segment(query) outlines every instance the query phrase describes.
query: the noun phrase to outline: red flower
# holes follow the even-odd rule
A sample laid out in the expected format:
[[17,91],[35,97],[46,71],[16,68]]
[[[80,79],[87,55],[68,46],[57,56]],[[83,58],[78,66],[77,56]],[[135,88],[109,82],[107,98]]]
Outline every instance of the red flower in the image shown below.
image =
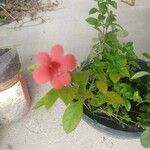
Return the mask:
[[44,52],[38,53],[36,57],[38,62],[39,62],[40,66],[40,67],[33,72],[33,77],[36,82],[40,84],[43,84],[50,81],[52,85],[55,89],[59,89],[70,84],[71,80],[71,77],[69,73],[71,71],[76,68],[76,59],[74,55],[70,54],[64,55],[64,50],[62,46],[60,45],[56,45],[52,47],[50,55],[49,54]]

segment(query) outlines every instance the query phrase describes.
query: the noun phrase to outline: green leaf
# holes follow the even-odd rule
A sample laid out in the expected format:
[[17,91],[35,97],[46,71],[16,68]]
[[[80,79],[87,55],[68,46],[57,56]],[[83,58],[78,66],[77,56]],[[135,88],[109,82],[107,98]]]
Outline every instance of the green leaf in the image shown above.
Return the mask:
[[106,101],[112,104],[122,104],[123,103],[123,99],[118,93],[111,91],[109,92],[108,92],[104,95],[105,97],[105,101]]
[[143,56],[148,59],[150,59],[150,54],[148,53],[143,53]]
[[105,17],[106,16],[101,15],[100,13],[98,16],[98,21],[100,22],[104,21]]
[[86,19],[87,22],[92,25],[96,25],[94,26],[98,25],[98,23],[97,19],[93,17],[90,17]]
[[102,81],[107,82],[106,73],[105,75],[104,71],[100,71],[97,76],[98,79]]
[[131,85],[130,85],[126,83],[121,83],[118,85],[114,85],[119,87],[119,91],[118,92],[122,94],[124,98],[125,97],[127,99],[132,99],[134,90]]
[[120,30],[118,31],[117,32],[117,36],[121,38],[123,38],[127,36],[128,36],[128,32],[125,30]]
[[123,67],[119,69],[119,71],[122,77],[130,77],[130,75],[128,69],[125,67]]
[[140,65],[136,62],[134,61],[129,61],[128,64],[131,65],[136,68],[141,69]]
[[110,71],[109,74],[110,79],[114,82],[112,83],[117,83],[120,79],[120,75],[117,71],[113,70],[115,71]]
[[142,102],[142,97],[140,95],[139,91],[135,91],[133,95],[133,98],[132,99],[137,102],[140,103]]
[[89,11],[89,15],[92,14],[94,14],[98,11],[97,8],[93,8]]
[[110,11],[106,20],[106,25],[107,27],[111,24],[116,21],[115,15],[114,15],[112,11]]
[[141,143],[143,146],[143,147],[148,148],[150,148],[150,128],[149,128],[145,130],[141,135],[140,139]]
[[36,103],[33,107],[33,109],[37,109],[43,106],[45,106],[45,101],[44,97],[42,98],[37,102]]
[[32,72],[37,69],[40,65],[36,64],[33,64],[31,65],[26,69],[30,72]]
[[108,116],[112,116],[114,112],[112,108],[108,106],[106,109],[107,113]]
[[81,83],[81,85],[85,85],[86,87],[90,74],[90,72],[88,71],[82,71],[78,72],[72,72],[71,74],[72,82],[80,85]]
[[105,14],[107,11],[107,7],[105,2],[101,2],[103,3],[98,3],[99,9],[99,11],[103,14]]
[[99,81],[98,82],[97,80],[96,85],[100,92],[105,93],[107,92],[108,88],[108,86],[106,82],[102,80]]
[[[149,105],[145,104],[145,105],[140,106],[140,110],[144,112],[150,113],[150,109]],[[144,101],[148,103],[149,102],[150,104],[150,100],[148,101]],[[140,104],[144,102],[143,100]]]
[[78,93],[78,87],[65,87],[59,90],[57,90],[59,96],[63,101],[66,105],[68,105],[70,101],[74,99],[75,98],[77,93]]
[[129,110],[130,112],[131,106],[131,104],[129,100],[128,99],[124,99],[124,104],[123,104],[128,112]]
[[126,57],[129,59],[127,60],[132,60],[137,58],[135,54],[135,52],[133,42],[127,42],[129,43],[124,43],[123,45],[122,52],[126,54]]
[[95,0],[98,1],[100,3],[104,1],[105,0]]
[[79,102],[76,102],[70,105],[65,111],[63,117],[63,125],[64,131],[68,134],[74,130],[76,128],[80,121],[82,117],[83,113],[83,103],[81,101],[77,101]]
[[44,96],[35,104],[34,109],[38,109],[40,107],[45,106],[45,107],[47,110],[50,109],[58,98],[57,91],[53,89],[51,90]]
[[111,24],[113,25],[123,30],[124,30],[122,26],[116,23]]
[[132,80],[140,78],[144,76],[150,75],[150,73],[149,73],[145,71],[139,71],[141,72],[137,72],[136,74],[133,74],[135,75],[131,77]]
[[58,98],[58,95],[56,90],[52,89],[45,97],[45,108],[48,110],[51,108]]
[[109,3],[113,8],[117,9],[117,3],[114,1],[110,1]]
[[118,55],[120,56],[116,57],[117,60],[121,68],[122,67],[126,67],[127,61],[127,59],[123,56]]
[[95,107],[97,107],[101,106],[104,102],[101,96],[97,97],[93,97],[90,101],[90,104]]

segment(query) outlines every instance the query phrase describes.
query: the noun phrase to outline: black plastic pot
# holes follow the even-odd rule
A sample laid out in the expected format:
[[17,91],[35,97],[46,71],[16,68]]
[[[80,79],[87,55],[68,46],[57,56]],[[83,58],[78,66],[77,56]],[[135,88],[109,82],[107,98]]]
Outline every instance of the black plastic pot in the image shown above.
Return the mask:
[[[114,136],[118,137],[119,135],[119,139],[121,137],[125,138],[125,137],[129,138],[130,137],[132,138],[139,137],[139,136],[143,130],[142,128],[134,127],[136,126],[124,127],[124,128],[119,124],[113,120],[109,117],[105,115],[101,114],[91,113],[84,105],[84,119],[87,123],[91,125],[95,128],[113,135]],[[141,70],[146,71],[150,70],[149,69],[147,66],[146,62],[142,60],[138,59],[137,61],[140,65],[141,66]],[[82,63],[82,70],[85,70],[89,68],[90,63],[86,61]],[[145,82],[147,81],[142,81]]]

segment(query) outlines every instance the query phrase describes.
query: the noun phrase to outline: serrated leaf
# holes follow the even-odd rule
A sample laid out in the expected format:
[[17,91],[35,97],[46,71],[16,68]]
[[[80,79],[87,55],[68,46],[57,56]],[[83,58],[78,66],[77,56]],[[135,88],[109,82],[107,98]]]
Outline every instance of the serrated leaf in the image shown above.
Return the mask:
[[63,101],[66,105],[68,105],[70,101],[74,99],[75,98],[78,91],[78,87],[65,87],[59,90],[57,90],[59,96]]
[[28,71],[32,73],[33,71],[37,69],[40,65],[36,64],[34,64],[30,65],[27,69]]
[[106,82],[102,80],[99,81],[98,82],[97,80],[96,85],[100,92],[105,93],[107,92],[108,88],[108,86]]
[[116,71],[111,71],[110,73],[109,71],[109,75],[110,79],[114,82],[112,83],[117,83],[120,79],[120,74]]
[[89,15],[91,14],[94,14],[98,11],[97,8],[92,8],[91,10],[90,8]]
[[72,82],[78,84],[82,84],[83,85],[84,83],[85,87],[87,83],[90,75],[90,72],[88,71],[81,71],[79,72],[72,72],[71,74]]
[[141,71],[139,72],[135,73],[137,74],[133,74],[135,75],[130,78],[133,80],[140,78],[144,76],[150,75],[150,73],[149,73],[145,71]]
[[130,75],[128,69],[126,67],[122,67],[122,69],[121,67],[119,71],[122,77],[130,77]]
[[117,32],[117,36],[121,38],[123,38],[127,36],[128,36],[128,32],[125,30],[120,30],[118,31]]
[[96,25],[94,26],[98,25],[98,23],[97,19],[93,17],[90,17],[86,19],[87,22],[92,25]]
[[93,97],[90,102],[91,105],[95,107],[99,107],[100,106],[104,103],[103,99],[99,96],[100,97]]
[[45,107],[47,110],[51,108],[57,99],[58,97],[56,90],[53,89],[51,90],[44,96],[35,104],[34,109],[38,109],[40,107],[45,106]]
[[83,103],[81,101],[77,101],[79,102],[76,102],[70,105],[65,111],[63,117],[63,125],[64,131],[68,134],[74,130],[76,128],[80,121],[82,117],[83,113]]
[[122,104],[123,103],[123,99],[118,93],[111,91],[107,92],[104,96],[105,96],[105,101],[106,101],[112,104]]
[[141,143],[143,146],[143,147],[148,148],[150,148],[150,128],[149,128],[145,130],[141,135],[140,139]]

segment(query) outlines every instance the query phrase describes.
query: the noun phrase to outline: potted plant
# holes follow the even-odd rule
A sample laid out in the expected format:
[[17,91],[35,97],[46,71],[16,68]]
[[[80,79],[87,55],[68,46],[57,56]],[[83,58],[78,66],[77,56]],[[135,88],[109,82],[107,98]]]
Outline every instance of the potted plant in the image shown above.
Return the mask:
[[[37,54],[38,64],[31,65],[28,69],[33,72],[33,77],[36,82],[43,83],[50,81],[53,87],[47,94],[38,101],[34,107],[35,109],[44,106],[48,111],[59,97],[67,106],[62,119],[63,127],[66,133],[70,133],[76,128],[84,114],[99,123],[112,128],[128,132],[140,132],[144,131],[141,136],[141,142],[144,147],[149,147],[150,133],[150,72],[149,64],[144,61],[137,58],[134,49],[133,42],[124,43],[120,38],[127,36],[127,32],[117,23],[116,16],[112,10],[117,8],[117,3],[112,0],[96,0],[97,5],[98,7],[93,8],[88,12],[91,16],[85,20],[98,31],[98,37],[88,58],[76,69],[76,57],[70,54],[66,55],[63,54],[63,47],[60,45],[53,46],[50,54],[42,52]],[[150,54],[144,53],[145,58],[150,59]]]

